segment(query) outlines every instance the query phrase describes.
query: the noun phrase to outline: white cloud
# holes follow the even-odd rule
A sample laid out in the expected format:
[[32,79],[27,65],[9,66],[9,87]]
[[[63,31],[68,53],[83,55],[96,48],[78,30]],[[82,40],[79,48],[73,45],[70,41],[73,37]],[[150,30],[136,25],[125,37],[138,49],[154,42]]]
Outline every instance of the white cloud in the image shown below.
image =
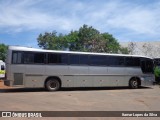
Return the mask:
[[16,1],[10,0],[4,0],[0,2],[0,32],[19,32],[28,30],[32,30],[51,31],[49,30],[68,31],[72,30],[77,29],[84,24],[92,25],[98,29],[103,32],[108,32],[112,31],[116,33],[122,31],[129,32],[127,37],[131,37],[137,35],[146,34],[155,37],[160,38],[158,34],[160,30],[160,9],[159,7],[160,3],[158,2],[144,5],[140,3],[134,4],[130,1],[123,1],[119,0],[113,1],[107,0],[97,1],[95,0],[91,1],[85,0],[87,1],[73,0],[47,0],[49,1],[39,0],[34,1],[32,0],[14,0]]
[[[157,26],[159,26],[160,24],[159,19],[160,21],[160,17],[156,15],[159,14],[159,11],[156,9],[157,10],[146,9],[142,7],[139,7],[129,10],[122,14],[118,14],[108,21],[108,25],[109,23],[112,27],[119,28],[125,28],[131,30],[140,34],[157,34],[158,30],[157,32]],[[158,11],[158,13],[156,12]]]

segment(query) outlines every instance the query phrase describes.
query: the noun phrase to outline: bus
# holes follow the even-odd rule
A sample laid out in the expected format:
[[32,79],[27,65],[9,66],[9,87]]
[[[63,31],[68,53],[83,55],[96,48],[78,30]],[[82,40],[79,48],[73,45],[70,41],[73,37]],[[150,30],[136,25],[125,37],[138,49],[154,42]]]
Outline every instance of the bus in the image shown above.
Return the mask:
[[8,86],[20,87],[39,88],[45,88],[50,91],[56,91],[63,87],[109,87],[124,86],[128,86],[131,88],[138,88],[141,86],[150,86],[154,83],[153,66],[153,60],[149,57],[133,55],[117,54],[96,53],[86,52],[61,51],[51,50],[45,50],[33,48],[24,47],[16,46],[9,46],[7,55],[6,68],[6,80],[4,80],[4,84]]
[[5,77],[5,64],[1,59],[0,61],[0,79],[6,78]]

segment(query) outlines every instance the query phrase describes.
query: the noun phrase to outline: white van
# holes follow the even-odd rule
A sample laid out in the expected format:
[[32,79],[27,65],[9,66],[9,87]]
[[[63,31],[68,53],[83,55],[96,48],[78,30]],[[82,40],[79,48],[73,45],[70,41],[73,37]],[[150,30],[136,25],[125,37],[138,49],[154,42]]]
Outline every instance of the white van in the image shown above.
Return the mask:
[[5,64],[1,59],[0,62],[0,79],[5,77]]

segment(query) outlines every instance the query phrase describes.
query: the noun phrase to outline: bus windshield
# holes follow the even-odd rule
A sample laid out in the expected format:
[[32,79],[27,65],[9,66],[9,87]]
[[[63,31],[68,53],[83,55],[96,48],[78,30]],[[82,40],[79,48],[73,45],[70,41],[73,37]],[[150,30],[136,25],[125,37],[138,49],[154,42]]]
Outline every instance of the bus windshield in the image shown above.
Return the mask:
[[150,59],[145,59],[141,61],[141,68],[143,73],[153,73],[153,61]]

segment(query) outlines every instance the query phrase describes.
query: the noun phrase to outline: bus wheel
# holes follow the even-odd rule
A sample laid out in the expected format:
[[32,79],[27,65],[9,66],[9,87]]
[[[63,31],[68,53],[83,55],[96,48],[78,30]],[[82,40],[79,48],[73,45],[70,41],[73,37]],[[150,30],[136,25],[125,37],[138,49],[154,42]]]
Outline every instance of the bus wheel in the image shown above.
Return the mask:
[[132,78],[129,83],[129,87],[133,89],[135,89],[139,87],[139,84],[138,79],[134,78]]
[[49,91],[56,91],[60,89],[60,84],[59,80],[55,79],[56,78],[52,78],[48,80],[47,81],[45,84],[46,89]]

